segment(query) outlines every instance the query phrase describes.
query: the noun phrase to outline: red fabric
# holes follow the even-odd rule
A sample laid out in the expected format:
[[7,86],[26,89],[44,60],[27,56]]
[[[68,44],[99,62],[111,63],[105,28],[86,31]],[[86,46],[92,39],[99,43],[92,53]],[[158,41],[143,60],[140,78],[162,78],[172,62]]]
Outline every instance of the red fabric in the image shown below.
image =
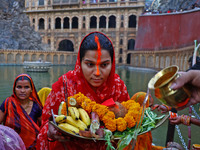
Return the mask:
[[42,110],[42,106],[38,98],[36,90],[32,80],[27,74],[21,74],[15,79],[13,87],[13,95],[7,98],[5,102],[5,118],[4,125],[8,126],[12,128],[19,134],[23,141],[26,147],[26,149],[34,149],[36,146],[36,139],[37,135],[39,132],[39,127],[31,118],[22,107],[20,103],[20,102],[15,94],[14,89],[16,82],[17,79],[22,76],[26,76],[30,79],[32,87],[32,93],[29,98],[29,99],[34,101],[40,105]]
[[116,104],[113,99],[114,98],[111,98],[107,100],[100,104],[110,107],[112,107],[116,105]]
[[[113,98],[114,101],[118,101],[121,102],[130,99],[129,95],[128,94],[127,89],[124,83],[120,78],[119,75],[115,74],[115,56],[113,53],[113,61],[112,65],[111,72],[106,82],[94,92],[84,77],[81,66],[80,61],[80,48],[78,54],[76,63],[74,71],[70,71],[65,74],[67,77],[67,92],[68,96],[72,96],[77,93],[80,92],[91,99],[92,100],[98,102],[96,103],[101,103],[108,99]],[[43,109],[42,122],[46,122],[49,118],[51,109],[53,109],[54,113],[58,115],[58,110],[59,106],[62,101],[65,101],[64,94],[63,81],[62,77],[60,77],[57,82],[55,82],[52,86],[52,90],[47,99],[45,105]],[[80,149],[89,150],[93,150],[95,149],[102,150],[106,149],[105,142],[103,141],[99,141],[95,142],[92,140],[85,140],[79,139],[81,140],[70,141],[69,143],[65,143],[68,149],[71,150],[82,150]],[[64,148],[62,144],[63,143],[57,142],[50,143],[50,148],[47,139],[48,124],[46,123],[41,130],[39,135],[38,138],[37,144],[37,148],[41,150],[50,149],[60,149],[58,150],[64,149]]]

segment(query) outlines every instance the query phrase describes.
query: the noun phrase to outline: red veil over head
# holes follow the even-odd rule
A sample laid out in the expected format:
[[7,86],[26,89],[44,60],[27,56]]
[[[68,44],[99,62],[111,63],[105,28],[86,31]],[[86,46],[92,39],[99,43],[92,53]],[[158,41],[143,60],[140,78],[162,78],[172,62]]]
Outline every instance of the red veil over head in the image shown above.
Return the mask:
[[[84,37],[80,45],[76,63],[74,70],[68,72],[60,77],[57,82],[52,85],[52,90],[48,97],[46,101],[43,109],[42,120],[43,126],[38,136],[37,143],[37,148],[41,150],[48,149],[64,149],[63,144],[57,141],[49,143],[47,139],[48,124],[48,120],[51,114],[51,108],[55,114],[58,114],[58,109],[61,102],[65,100],[65,88],[67,91],[68,96],[72,96],[80,92],[92,100],[98,102],[96,103],[101,103],[108,99],[113,98],[114,101],[125,101],[129,99],[129,95],[126,87],[124,83],[116,73],[115,75],[115,57],[113,45],[108,37],[102,33],[98,32],[92,32]],[[111,45],[111,47],[113,50],[113,58],[111,71],[109,76],[107,80],[99,87],[94,91],[86,80],[83,74],[81,66],[80,56],[81,46],[85,47],[82,45],[88,43],[83,41],[90,37],[90,40],[88,40],[94,44],[97,50],[97,46],[95,42],[95,36],[98,36],[101,47],[102,43]],[[78,140],[71,141],[67,143],[64,143],[67,147],[70,150],[84,149],[86,150],[101,149],[106,149],[105,141],[100,141],[96,142],[89,140],[82,140],[80,139]],[[102,35],[105,41],[102,42]],[[68,86],[64,88],[66,82]]]
[[[82,41],[80,45],[76,63],[74,71],[70,71],[63,75],[67,77],[67,87],[68,96],[71,96],[79,92],[83,93],[85,95],[98,103],[101,103],[110,98],[113,98],[114,101],[125,101],[129,99],[129,96],[126,87],[124,83],[120,78],[119,75],[115,74],[115,55],[114,48],[111,41],[110,40],[106,35],[100,32],[92,32],[85,36]],[[84,47],[83,42],[88,38],[90,38],[90,42],[96,43],[95,42],[95,36],[99,37],[100,46],[102,46],[102,44],[107,44],[104,40],[103,43],[101,38],[103,35],[105,40],[106,39],[112,47],[113,51],[113,58],[111,71],[109,76],[107,80],[101,86],[97,88],[96,92],[94,91],[86,80],[84,76],[82,71],[81,64],[80,55],[81,47]],[[52,89],[55,91],[60,91],[60,87],[63,86],[63,77],[60,77],[58,81],[57,82],[53,84]]]

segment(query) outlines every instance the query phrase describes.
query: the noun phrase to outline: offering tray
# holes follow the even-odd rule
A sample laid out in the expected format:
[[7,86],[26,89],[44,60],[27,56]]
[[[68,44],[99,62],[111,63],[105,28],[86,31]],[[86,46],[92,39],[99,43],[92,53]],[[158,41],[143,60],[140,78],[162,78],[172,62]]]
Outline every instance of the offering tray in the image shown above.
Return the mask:
[[[93,138],[86,137],[73,134],[72,134],[68,132],[67,132],[59,127],[52,121],[50,121],[50,125],[51,123],[58,131],[64,135],[74,138],[89,140],[104,140],[106,139],[102,138],[97,139],[93,137]],[[168,119],[169,115],[165,115],[162,119],[158,120],[155,127],[151,129],[151,131],[154,130],[160,126]],[[148,131],[144,131],[146,132],[141,132],[137,135],[141,135],[147,132],[150,132]],[[114,137],[115,140],[118,140],[122,137]]]

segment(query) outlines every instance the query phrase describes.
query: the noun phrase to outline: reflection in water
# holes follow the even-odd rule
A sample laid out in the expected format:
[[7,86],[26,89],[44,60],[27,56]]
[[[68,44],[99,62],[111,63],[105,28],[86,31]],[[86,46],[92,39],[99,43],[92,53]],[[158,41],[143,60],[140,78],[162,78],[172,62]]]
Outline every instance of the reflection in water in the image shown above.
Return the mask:
[[[119,74],[122,79],[125,83],[127,87],[130,96],[131,96],[135,93],[141,91],[146,91],[149,80],[151,79],[156,72],[151,70],[143,70],[134,68],[131,68],[127,69],[119,67],[116,69],[116,73]],[[23,66],[0,66],[0,104],[6,98],[12,94],[12,88],[14,80],[16,76],[22,73],[27,73],[23,68]],[[49,71],[48,73],[44,73],[28,72],[28,73],[32,78],[35,84],[37,91],[38,91],[43,87],[51,87],[52,84],[57,81],[60,76],[70,70],[72,70],[75,68],[72,66],[53,66]],[[164,146],[165,146],[167,131],[167,126],[168,122],[166,121],[164,124],[155,130],[152,131],[153,139],[153,143],[157,145]],[[200,135],[195,131],[199,131],[199,127],[192,125],[192,143],[199,143]],[[187,127],[182,125],[178,126],[180,127],[183,137],[187,145]],[[174,142],[175,141],[181,143],[178,136],[177,132],[175,132]],[[187,114],[188,112],[187,108],[179,113],[182,113]],[[154,103],[160,103],[159,100],[158,102],[154,96]],[[195,107],[198,112],[198,109],[196,105]]]

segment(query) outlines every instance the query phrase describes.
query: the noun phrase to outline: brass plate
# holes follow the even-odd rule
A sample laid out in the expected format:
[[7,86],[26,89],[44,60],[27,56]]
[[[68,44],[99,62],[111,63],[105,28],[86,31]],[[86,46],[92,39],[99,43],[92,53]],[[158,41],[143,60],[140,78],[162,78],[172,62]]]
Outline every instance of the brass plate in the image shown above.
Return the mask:
[[[106,140],[104,138],[100,138],[98,139],[94,138],[90,138],[77,135],[72,134],[68,132],[67,132],[64,130],[60,128],[55,124],[54,125],[53,121],[50,121],[50,122],[58,131],[67,136],[69,136],[73,138],[77,138],[89,140]],[[151,131],[154,130],[160,126],[168,119],[169,115],[165,115],[165,117],[158,121],[158,122],[155,127],[155,129],[154,127]],[[116,137],[113,139],[118,140],[120,139],[120,137]],[[143,133],[139,133],[138,135],[140,135],[146,133],[147,132],[141,132]],[[148,132],[149,132],[148,130],[147,133]]]

